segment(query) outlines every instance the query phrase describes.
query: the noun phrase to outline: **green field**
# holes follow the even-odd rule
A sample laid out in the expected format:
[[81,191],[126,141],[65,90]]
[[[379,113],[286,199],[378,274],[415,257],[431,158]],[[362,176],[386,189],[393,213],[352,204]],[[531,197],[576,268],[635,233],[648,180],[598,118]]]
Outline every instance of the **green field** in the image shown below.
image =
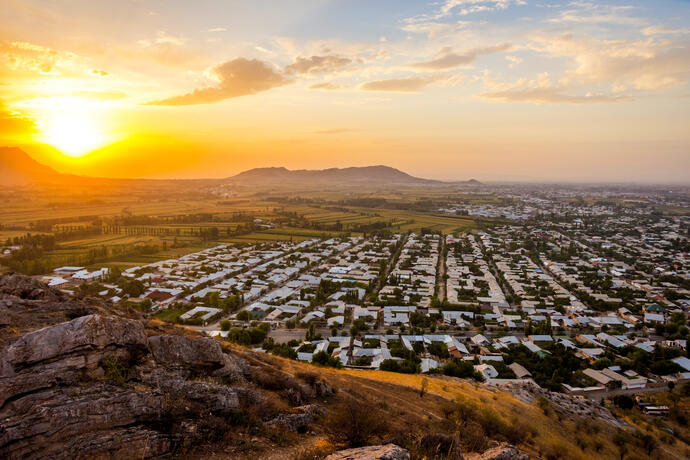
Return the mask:
[[[177,257],[223,243],[260,243],[274,241],[300,241],[344,235],[359,235],[384,230],[388,232],[419,232],[423,229],[448,234],[483,228],[497,220],[438,214],[435,209],[448,200],[461,200],[466,203],[495,202],[497,197],[462,193],[451,187],[404,187],[393,190],[346,188],[330,190],[312,190],[308,188],[282,191],[246,188],[230,199],[207,195],[203,189],[183,183],[162,184],[137,182],[136,187],[71,190],[63,189],[0,193],[0,242],[28,234],[39,234],[38,229],[56,232],[56,247],[43,253],[27,270],[49,271],[60,265],[83,265],[92,268],[104,266],[129,267]],[[254,218],[272,222],[276,226],[270,229],[252,228]],[[365,207],[377,203],[385,206]]]

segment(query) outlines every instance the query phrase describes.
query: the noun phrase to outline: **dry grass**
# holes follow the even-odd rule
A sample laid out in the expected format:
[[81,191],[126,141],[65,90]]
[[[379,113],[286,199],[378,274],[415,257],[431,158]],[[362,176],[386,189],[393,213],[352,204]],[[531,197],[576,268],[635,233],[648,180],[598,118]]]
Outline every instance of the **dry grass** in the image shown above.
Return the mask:
[[[307,372],[314,374],[348,395],[361,398],[364,403],[390,414],[389,440],[394,441],[400,426],[396,426],[396,421],[430,433],[435,430],[457,435],[463,446],[472,445],[474,435],[478,451],[486,447],[483,436],[493,439],[509,441],[536,458],[589,460],[620,458],[619,448],[614,442],[615,428],[597,420],[560,416],[554,411],[544,412],[537,403],[527,404],[515,398],[512,394],[454,378],[401,374],[378,371],[322,368],[265,354],[259,358],[264,365],[274,366],[291,375]],[[629,454],[624,457],[681,459],[686,458],[687,446],[679,441],[666,445],[661,437],[660,448],[649,456],[634,445],[629,446]],[[451,422],[460,410],[461,414],[469,411],[477,422],[470,420],[460,429]],[[424,379],[428,381],[424,398],[420,398],[419,393]],[[232,345],[236,351],[246,353],[246,349]],[[421,442],[422,435],[418,435],[417,442]]]

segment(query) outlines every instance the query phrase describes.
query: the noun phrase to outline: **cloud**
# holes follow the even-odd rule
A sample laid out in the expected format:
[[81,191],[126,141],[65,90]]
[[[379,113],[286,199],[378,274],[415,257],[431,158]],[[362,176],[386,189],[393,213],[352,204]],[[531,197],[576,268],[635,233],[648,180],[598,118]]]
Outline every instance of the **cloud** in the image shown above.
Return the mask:
[[515,56],[505,56],[505,59],[510,62],[509,67],[509,68],[513,68],[522,62],[523,62],[523,59],[519,57]]
[[673,35],[686,34],[690,33],[690,28],[671,29],[661,26],[650,26],[643,29],[642,30],[643,35],[647,36],[656,35]]
[[35,133],[36,129],[36,121],[19,113],[11,110],[0,101],[0,137],[11,137],[19,135]]
[[211,33],[218,32],[222,32],[227,31],[227,29],[223,27],[215,27],[217,28],[212,28],[207,30],[207,32],[213,32]]
[[518,6],[527,4],[524,0],[445,0],[437,10],[430,14],[424,14],[409,18],[404,21],[409,24],[420,23],[435,21],[454,15],[465,16],[475,13],[490,12],[504,10],[514,5]]
[[401,29],[409,33],[424,34],[429,38],[434,38],[441,35],[452,33],[462,29],[472,23],[468,21],[458,21],[454,23],[446,23],[430,21],[430,22],[414,23],[406,24]]
[[148,47],[152,46],[156,44],[167,44],[179,46],[183,45],[185,41],[183,38],[177,37],[170,35],[164,31],[158,31],[154,39],[143,39],[136,42],[143,47]]
[[291,81],[284,78],[284,76],[265,63],[256,59],[237,58],[214,67],[212,73],[220,80],[217,86],[208,87],[196,89],[189,93],[157,101],[150,102],[149,105],[170,105],[175,106],[214,103],[225,99],[254,94],[291,83]]
[[347,88],[347,86],[337,84],[330,82],[323,82],[321,83],[314,84],[308,87],[311,89],[318,90],[337,90]]
[[641,40],[601,40],[586,38],[578,39],[569,34],[557,36],[549,35],[531,37],[534,50],[555,57],[565,57],[572,58],[574,62],[574,69],[567,71],[562,80],[563,85],[581,85],[595,83],[604,83],[621,88],[627,86],[640,90],[656,90],[685,84],[690,76],[690,44],[685,41],[675,41],[669,40],[657,41],[653,39]]
[[584,94],[572,94],[567,92],[567,88],[559,85],[553,87],[547,73],[543,73],[531,80],[521,79],[513,83],[499,83],[490,78],[487,71],[484,76],[484,82],[491,90],[479,95],[479,97],[497,102],[524,102],[542,105],[547,104],[573,104],[577,105],[606,103],[626,101],[632,99],[626,95],[611,95],[588,92]]
[[479,95],[483,98],[501,102],[524,102],[538,104],[593,104],[617,102],[630,100],[632,98],[623,95],[615,96],[603,94],[587,93],[583,95],[574,95],[564,93],[562,89],[553,87],[537,87],[535,88],[526,88],[484,93]]
[[479,56],[486,55],[511,49],[511,44],[504,43],[490,47],[478,48],[467,51],[461,54],[455,53],[446,47],[440,52],[436,58],[431,60],[408,65],[407,67],[417,70],[426,71],[435,71],[448,69],[473,63]]
[[584,23],[588,24],[605,23],[611,24],[634,25],[645,24],[645,20],[630,16],[626,14],[634,8],[630,6],[598,5],[590,2],[582,1],[575,1],[568,4],[574,8],[566,10],[560,12],[558,16],[547,20],[547,22],[560,24],[563,23]]
[[106,71],[98,69],[94,69],[92,70],[91,71],[91,75],[99,77],[105,77],[109,76],[109,73]]
[[352,60],[348,58],[335,55],[328,55],[324,56],[298,57],[297,58],[294,63],[289,65],[285,69],[286,73],[291,74],[305,74],[328,73],[337,71],[351,64]]
[[5,41],[0,41],[0,65],[16,73],[20,72],[28,74],[55,75],[60,74],[60,69],[68,66],[72,64],[76,58],[75,54],[62,52],[28,42],[18,41],[9,42]]
[[360,90],[373,91],[407,92],[416,92],[445,77],[443,76],[415,76],[411,77],[381,80],[366,82],[360,86]]

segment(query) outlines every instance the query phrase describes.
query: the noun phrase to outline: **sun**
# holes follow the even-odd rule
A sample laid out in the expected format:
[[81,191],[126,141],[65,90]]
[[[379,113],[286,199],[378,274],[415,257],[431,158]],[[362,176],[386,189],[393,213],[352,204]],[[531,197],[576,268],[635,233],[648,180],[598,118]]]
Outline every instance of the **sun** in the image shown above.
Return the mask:
[[87,114],[74,112],[72,113],[64,113],[56,114],[47,122],[42,136],[44,141],[60,150],[64,154],[75,157],[83,156],[93,150],[103,146],[106,142],[106,137],[93,119],[89,118]]
[[72,157],[81,157],[112,142],[112,136],[105,131],[107,108],[102,106],[98,102],[76,97],[51,97],[32,100],[38,131],[34,139],[40,142],[51,145],[65,155]]

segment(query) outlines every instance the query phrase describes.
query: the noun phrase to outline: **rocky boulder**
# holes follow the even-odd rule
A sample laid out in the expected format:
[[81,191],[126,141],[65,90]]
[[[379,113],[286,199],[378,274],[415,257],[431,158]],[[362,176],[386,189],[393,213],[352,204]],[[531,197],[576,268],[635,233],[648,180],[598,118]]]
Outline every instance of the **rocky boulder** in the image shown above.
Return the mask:
[[394,444],[386,444],[388,445],[376,446],[370,446],[339,451],[332,454],[325,458],[327,460],[410,460],[410,455],[408,451]]
[[0,277],[0,296],[11,296],[28,300],[44,300],[57,301],[65,299],[65,295],[58,290],[51,288],[34,278],[18,274],[12,274],[6,276]]
[[481,454],[470,454],[465,456],[465,460],[529,460],[529,455],[510,445],[506,444],[500,445],[490,449]]
[[267,425],[275,427],[279,426],[291,431],[298,432],[304,432],[313,421],[317,417],[325,415],[325,409],[321,406],[317,404],[312,404],[295,408],[296,413],[292,414],[281,414],[267,422]]
[[157,364],[171,370],[188,371],[201,371],[210,372],[222,368],[226,362],[224,355],[218,342],[210,338],[193,338],[182,336],[161,335],[148,338],[148,345]]
[[24,335],[0,352],[0,410],[6,401],[20,394],[24,394],[58,385],[75,384],[85,375],[97,370],[106,356],[116,356],[123,362],[132,362],[148,351],[145,331],[140,322],[121,318],[96,315],[88,315],[71,321],[35,331]]

